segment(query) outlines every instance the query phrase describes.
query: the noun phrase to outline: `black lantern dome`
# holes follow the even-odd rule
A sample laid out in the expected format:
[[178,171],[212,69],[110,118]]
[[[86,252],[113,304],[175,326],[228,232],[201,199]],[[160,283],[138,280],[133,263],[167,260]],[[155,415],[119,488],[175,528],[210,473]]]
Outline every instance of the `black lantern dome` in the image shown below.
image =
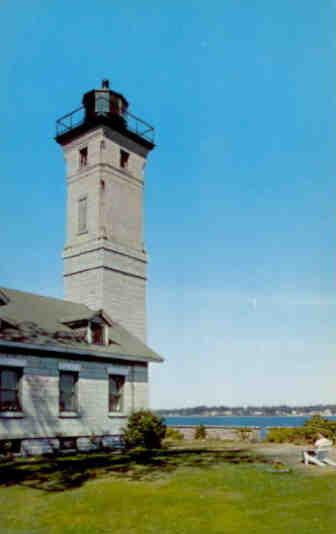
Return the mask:
[[67,114],[56,121],[56,141],[62,145],[66,144],[80,135],[98,126],[103,125],[117,131],[150,150],[154,147],[154,128],[141,119],[133,115],[128,111],[129,103],[123,95],[110,89],[109,84],[109,80],[103,79],[101,88],[92,90],[85,93],[82,100],[83,106]]
[[127,124],[126,119],[126,115],[128,107],[128,103],[123,95],[109,89],[109,80],[102,80],[102,87],[96,90],[92,90],[84,94],[82,102],[85,109],[85,121],[91,121],[102,116],[109,118],[116,125],[126,127]]

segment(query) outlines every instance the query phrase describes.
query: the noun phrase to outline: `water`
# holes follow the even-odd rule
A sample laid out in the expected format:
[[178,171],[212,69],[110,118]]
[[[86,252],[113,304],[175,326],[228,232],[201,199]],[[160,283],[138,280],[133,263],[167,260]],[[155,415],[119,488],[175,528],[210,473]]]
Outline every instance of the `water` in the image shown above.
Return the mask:
[[[174,416],[170,417],[166,417],[165,421],[168,426],[183,425],[197,425],[202,424],[206,426],[212,426],[243,427],[260,427],[260,436],[264,437],[267,432],[267,428],[272,427],[293,427],[302,426],[305,421],[311,417],[309,416],[210,416],[206,417],[198,416]],[[336,416],[329,417],[327,418],[336,422]]]

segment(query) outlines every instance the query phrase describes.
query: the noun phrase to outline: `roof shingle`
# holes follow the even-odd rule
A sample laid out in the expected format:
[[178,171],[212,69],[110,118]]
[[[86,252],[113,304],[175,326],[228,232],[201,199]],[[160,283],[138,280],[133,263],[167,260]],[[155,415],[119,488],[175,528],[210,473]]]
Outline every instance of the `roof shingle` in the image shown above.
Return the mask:
[[66,348],[68,353],[71,349],[85,351],[88,355],[123,356],[138,357],[142,360],[160,362],[164,359],[123,327],[107,317],[111,325],[109,329],[110,342],[108,346],[87,344],[84,328],[72,328],[68,325],[77,321],[86,321],[100,313],[106,316],[106,312],[92,310],[85,305],[68,301],[0,287],[0,319],[3,323],[0,333],[0,341],[33,344],[37,346]]

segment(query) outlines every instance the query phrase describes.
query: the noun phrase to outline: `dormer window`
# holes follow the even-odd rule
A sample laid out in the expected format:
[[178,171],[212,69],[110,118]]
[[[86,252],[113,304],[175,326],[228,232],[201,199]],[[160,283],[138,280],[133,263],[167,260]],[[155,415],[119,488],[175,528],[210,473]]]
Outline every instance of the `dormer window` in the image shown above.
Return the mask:
[[13,321],[10,319],[6,319],[0,318],[0,332],[5,329],[17,329],[17,324]]
[[2,291],[0,289],[0,306],[3,306],[9,303],[9,299],[6,294]]
[[95,344],[101,345],[105,344],[104,339],[104,329],[105,329],[104,325],[92,323],[91,326],[92,343]]
[[114,325],[109,317],[103,310],[100,310],[92,313],[91,317],[73,317],[68,316],[68,318],[63,318],[62,323],[75,332],[71,335],[81,342],[85,340],[90,345],[103,345],[107,346],[111,343],[117,343],[110,339],[110,328]]
[[109,336],[108,325],[101,321],[95,319],[90,321],[89,321],[87,329],[87,341],[89,344],[104,345],[109,345]]

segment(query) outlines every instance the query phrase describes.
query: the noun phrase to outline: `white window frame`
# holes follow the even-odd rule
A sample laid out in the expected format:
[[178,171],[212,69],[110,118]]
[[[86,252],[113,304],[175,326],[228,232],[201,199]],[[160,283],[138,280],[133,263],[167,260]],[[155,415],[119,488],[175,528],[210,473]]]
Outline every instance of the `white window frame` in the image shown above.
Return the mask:
[[[101,327],[103,331],[103,343],[99,345],[101,346],[108,346],[109,344],[109,326],[106,324],[102,324]],[[91,321],[89,321],[87,327],[86,339],[88,344],[94,344],[93,341],[93,336],[92,332]]]
[[[18,417],[22,417],[23,413],[22,402],[22,381],[23,377],[24,365],[14,361],[14,358],[11,362],[10,359],[1,359],[0,366],[0,376],[3,371],[8,370],[13,371],[17,373],[17,379],[15,391],[17,392],[17,409],[13,410],[2,410],[0,405],[0,417],[12,418]],[[13,390],[12,388],[6,388],[2,387],[1,380],[1,375],[0,378],[0,402],[1,400],[1,393],[2,389]]]
[[[126,410],[125,409],[125,388],[129,371],[129,367],[123,366],[114,365],[107,368],[108,380],[108,407],[109,415],[116,416],[120,416],[125,415]],[[110,399],[111,395],[110,390],[110,378],[113,376],[123,378],[124,380],[122,387],[121,396],[121,408],[118,410],[110,410]]]
[[[125,392],[126,376],[123,374],[108,374],[108,410],[110,414],[118,414],[125,412],[124,402],[125,404]],[[117,388],[117,393],[111,394],[111,381],[115,379],[121,382],[121,386]],[[118,408],[114,407],[113,409],[111,406],[111,397],[113,396],[119,406]]]
[[[73,370],[60,368],[59,371],[59,413],[60,417],[78,417],[79,413],[79,383],[80,375],[78,369]],[[61,410],[61,378],[62,374],[68,374],[76,375],[76,378],[74,391],[75,401],[75,405],[73,410]],[[65,366],[62,363],[61,367]]]

